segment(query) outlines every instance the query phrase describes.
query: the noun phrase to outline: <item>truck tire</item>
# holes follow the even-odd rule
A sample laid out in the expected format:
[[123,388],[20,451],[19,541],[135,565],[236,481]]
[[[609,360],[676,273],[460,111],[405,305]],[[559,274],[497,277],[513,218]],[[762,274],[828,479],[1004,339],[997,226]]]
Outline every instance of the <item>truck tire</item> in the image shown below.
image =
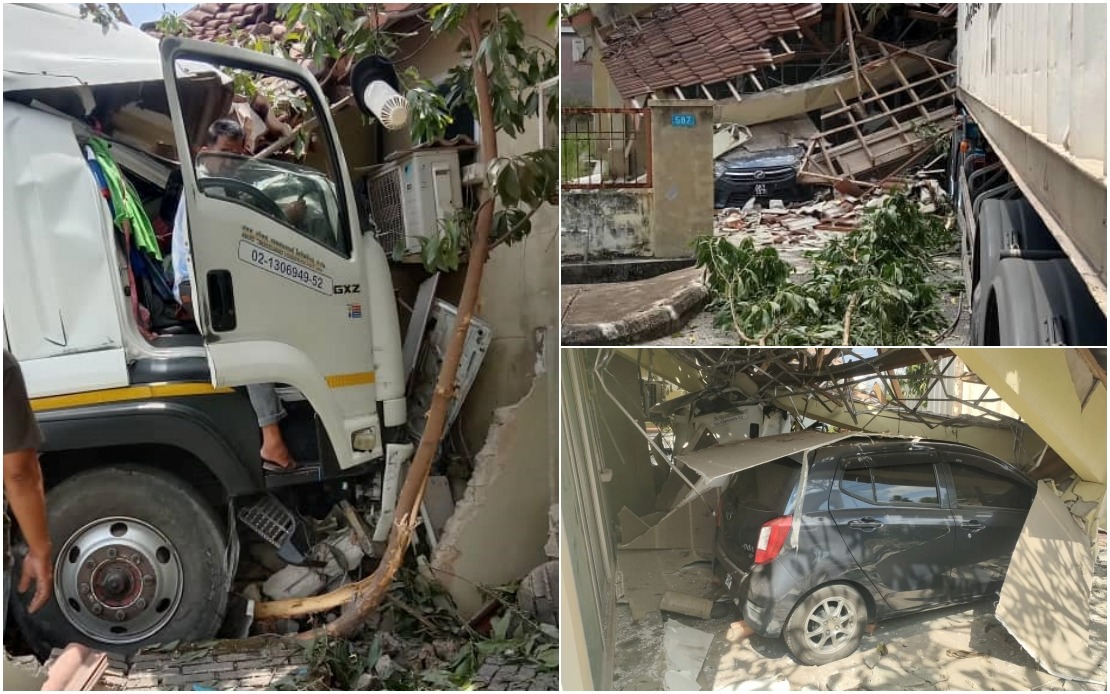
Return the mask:
[[868,618],[867,606],[857,590],[845,584],[831,584],[818,589],[808,595],[794,607],[783,629],[783,636],[788,650],[804,665],[822,665],[839,660],[855,652],[862,638]]
[[142,467],[118,466],[81,472],[52,488],[46,498],[49,531],[55,553],[53,598],[35,614],[26,613],[32,591],[20,596],[13,591],[12,612],[29,643],[40,654],[74,641],[125,656],[151,644],[207,639],[215,635],[224,618],[231,578],[227,572],[225,539],[215,512],[190,485],[167,473]]
[[1087,291],[1079,274],[1067,259],[1029,260],[1018,258],[1003,258],[998,264],[993,281],[984,297],[983,312],[976,329],[976,343],[990,346],[1036,346],[1101,344],[1106,334],[1105,317]]

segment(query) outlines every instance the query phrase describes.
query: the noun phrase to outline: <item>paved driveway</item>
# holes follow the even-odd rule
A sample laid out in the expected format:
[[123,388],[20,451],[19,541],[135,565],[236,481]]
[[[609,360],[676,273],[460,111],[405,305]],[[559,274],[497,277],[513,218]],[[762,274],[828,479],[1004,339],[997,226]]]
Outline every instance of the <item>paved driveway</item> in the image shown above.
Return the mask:
[[[734,612],[709,620],[677,617],[686,625],[715,635],[698,680],[703,690],[729,691],[760,688],[753,680],[761,680],[765,689],[775,680],[787,680],[790,689],[822,691],[867,690],[1070,690],[1105,691],[1105,685],[1064,681],[1045,673],[993,616],[993,601],[982,602],[881,622],[873,635],[865,636],[856,654],[825,666],[804,666],[793,659],[782,640],[755,636],[744,638],[729,627],[739,616]],[[635,621],[628,605],[618,605],[618,615],[614,687],[618,689],[663,690],[663,616],[656,610]],[[1091,596],[1091,650],[1102,655],[1101,679],[1106,682],[1107,596],[1106,537],[1100,536],[1101,546]]]

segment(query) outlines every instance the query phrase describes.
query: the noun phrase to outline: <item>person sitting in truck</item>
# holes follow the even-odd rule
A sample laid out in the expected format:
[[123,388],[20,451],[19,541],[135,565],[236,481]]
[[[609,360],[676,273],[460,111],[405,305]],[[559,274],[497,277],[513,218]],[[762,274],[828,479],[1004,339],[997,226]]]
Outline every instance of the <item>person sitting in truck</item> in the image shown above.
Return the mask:
[[[297,467],[281,433],[280,422],[287,414],[273,383],[247,385],[248,394],[257,417],[262,437],[260,453],[265,471],[275,473],[291,472]],[[193,315],[186,206],[183,196],[178,205],[172,232],[172,254],[175,298],[189,314]],[[201,147],[201,151],[243,154],[245,150],[245,134],[237,121],[230,119],[222,119],[214,122],[208,129],[205,144]],[[198,164],[198,175],[208,175],[219,172],[201,171]]]

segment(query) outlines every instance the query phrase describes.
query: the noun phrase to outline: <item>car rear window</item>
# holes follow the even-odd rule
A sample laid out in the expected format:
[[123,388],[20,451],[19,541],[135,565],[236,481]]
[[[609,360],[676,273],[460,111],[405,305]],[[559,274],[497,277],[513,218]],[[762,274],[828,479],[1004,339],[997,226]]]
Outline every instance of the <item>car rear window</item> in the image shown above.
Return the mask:
[[786,514],[791,506],[801,469],[800,464],[789,459],[781,459],[739,472],[733,478],[729,486],[729,492],[735,502],[748,508]]
[[932,463],[868,467],[855,467],[845,470],[841,482],[842,491],[870,502],[879,504],[892,503],[931,505],[939,505],[940,501],[935,467]]
[[1014,481],[968,465],[957,463],[949,463],[955,486],[957,503],[961,506],[1002,508],[1013,509],[1028,509],[1031,504],[1032,490]]

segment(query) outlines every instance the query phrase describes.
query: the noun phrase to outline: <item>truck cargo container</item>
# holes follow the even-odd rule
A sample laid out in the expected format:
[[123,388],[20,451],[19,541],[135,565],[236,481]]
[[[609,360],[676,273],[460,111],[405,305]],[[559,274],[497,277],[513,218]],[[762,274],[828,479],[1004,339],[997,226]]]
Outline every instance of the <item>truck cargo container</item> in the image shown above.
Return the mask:
[[959,6],[957,56],[957,96],[961,110],[953,141],[949,183],[962,237],[965,278],[972,308],[972,339],[975,344],[1041,345],[1046,344],[1105,345],[1106,333],[1106,4],[994,4],[972,3]]

